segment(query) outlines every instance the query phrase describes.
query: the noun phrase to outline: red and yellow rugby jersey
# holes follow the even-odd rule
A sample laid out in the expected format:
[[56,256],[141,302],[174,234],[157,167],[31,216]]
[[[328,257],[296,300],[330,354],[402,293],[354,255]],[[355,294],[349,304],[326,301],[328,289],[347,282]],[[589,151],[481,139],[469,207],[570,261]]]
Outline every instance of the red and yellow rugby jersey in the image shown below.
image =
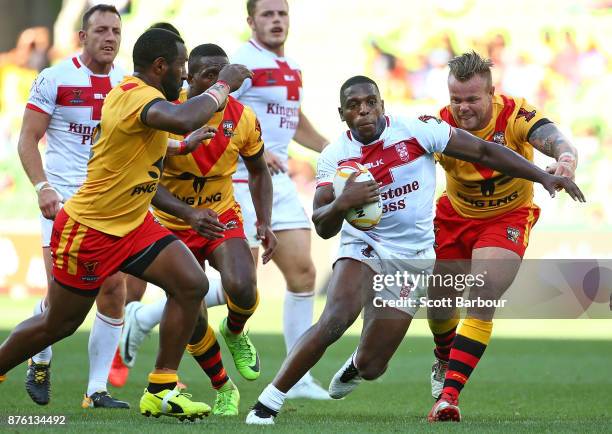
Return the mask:
[[[479,164],[462,161],[442,154],[435,154],[446,173],[446,194],[455,210],[465,218],[487,218],[505,213],[522,206],[529,206],[533,204],[533,182],[507,176]],[[513,98],[500,95],[493,95],[493,116],[488,125],[481,130],[469,132],[481,138],[507,147],[533,162],[533,147],[527,140],[533,128],[548,122],[536,109],[521,98]],[[448,106],[439,111],[441,118],[453,126],[458,127]]]
[[[264,150],[259,123],[253,110],[245,106],[230,96],[224,110],[215,114],[206,124],[218,129],[215,137],[205,142],[189,155],[169,156],[165,161],[161,184],[169,190],[174,196],[195,208],[209,208],[220,214],[233,207],[239,212],[239,208],[234,198],[233,187],[231,175],[235,173],[240,155],[245,159],[259,157]],[[183,230],[191,228],[184,221],[155,208],[154,214],[162,224],[171,230]],[[181,103],[187,97],[181,94]]]
[[102,109],[101,121],[95,134],[85,182],[76,194],[66,203],[64,208],[70,217],[82,224],[108,234],[122,237],[138,227],[144,220],[157,187],[161,173],[168,140],[168,133],[148,127],[142,123],[141,116],[154,102],[165,98],[160,91],[135,77],[128,76],[108,94]]

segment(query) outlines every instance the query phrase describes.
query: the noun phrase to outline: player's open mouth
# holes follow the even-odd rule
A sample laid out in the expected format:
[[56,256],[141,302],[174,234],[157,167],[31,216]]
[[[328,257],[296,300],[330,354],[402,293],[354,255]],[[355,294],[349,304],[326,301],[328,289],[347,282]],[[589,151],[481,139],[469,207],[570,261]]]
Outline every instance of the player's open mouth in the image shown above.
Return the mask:
[[113,47],[103,47],[103,51],[109,52],[113,52],[115,51]]
[[275,27],[271,29],[271,33],[274,34],[282,34],[284,30],[283,29],[282,27]]

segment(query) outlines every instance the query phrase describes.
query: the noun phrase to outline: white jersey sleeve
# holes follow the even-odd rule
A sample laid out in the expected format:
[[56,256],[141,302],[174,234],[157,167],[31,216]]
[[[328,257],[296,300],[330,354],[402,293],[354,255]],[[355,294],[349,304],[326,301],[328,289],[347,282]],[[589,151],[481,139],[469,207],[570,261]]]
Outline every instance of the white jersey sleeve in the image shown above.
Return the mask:
[[42,70],[31,86],[27,107],[37,111],[43,111],[49,115],[53,114],[56,105],[57,93],[57,86],[53,74],[49,72],[49,68]]
[[318,159],[317,167],[316,182],[317,187],[333,183],[333,179],[334,179],[337,168],[337,159],[335,156],[334,148],[336,148],[330,144],[323,150]]
[[419,143],[427,153],[438,153],[443,152],[450,138],[451,132],[451,126],[444,121],[436,117],[428,115],[423,115],[416,118],[402,119],[402,122],[407,126]]

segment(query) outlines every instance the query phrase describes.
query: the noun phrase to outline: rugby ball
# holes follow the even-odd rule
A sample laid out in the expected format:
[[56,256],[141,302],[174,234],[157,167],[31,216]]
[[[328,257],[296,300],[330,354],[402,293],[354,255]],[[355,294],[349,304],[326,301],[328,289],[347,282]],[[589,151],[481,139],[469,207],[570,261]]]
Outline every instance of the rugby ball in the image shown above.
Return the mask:
[[[382,199],[375,203],[370,203],[363,206],[350,209],[345,216],[346,221],[354,227],[360,230],[365,231],[372,229],[378,224],[382,216]],[[339,197],[344,189],[346,182],[353,172],[358,172],[358,176],[355,178],[355,182],[362,182],[375,180],[373,176],[367,168],[361,164],[353,161],[349,161],[340,164],[336,171],[333,182],[333,188],[335,197]]]

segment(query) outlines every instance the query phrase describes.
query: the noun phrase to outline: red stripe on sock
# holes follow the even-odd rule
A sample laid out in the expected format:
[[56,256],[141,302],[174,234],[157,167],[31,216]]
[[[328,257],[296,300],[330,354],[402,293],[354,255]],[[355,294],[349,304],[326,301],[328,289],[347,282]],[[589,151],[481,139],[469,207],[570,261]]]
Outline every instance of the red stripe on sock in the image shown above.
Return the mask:
[[455,348],[451,350],[450,358],[461,362],[473,368],[477,365],[480,359],[473,355]]
[[223,367],[220,372],[216,375],[215,375],[210,379],[212,384],[215,389],[217,389],[221,387],[227,382],[228,378],[226,371]]
[[207,369],[211,368],[221,361],[221,353],[218,351],[215,355],[207,359],[197,363],[203,368],[201,369]]

